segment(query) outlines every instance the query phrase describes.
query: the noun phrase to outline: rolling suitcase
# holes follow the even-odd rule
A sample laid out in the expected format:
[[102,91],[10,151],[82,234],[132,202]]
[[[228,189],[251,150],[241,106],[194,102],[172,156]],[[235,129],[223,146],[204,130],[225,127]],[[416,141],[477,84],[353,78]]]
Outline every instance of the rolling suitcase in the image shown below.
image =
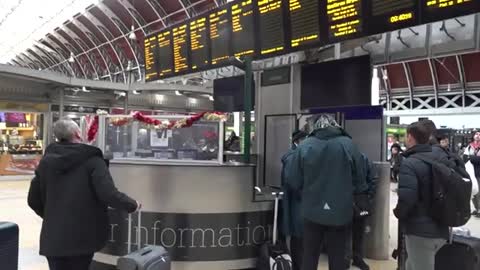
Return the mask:
[[292,259],[286,244],[280,241],[277,241],[278,237],[278,216],[279,202],[280,198],[283,194],[283,192],[273,192],[272,195],[275,196],[274,216],[273,233],[273,241],[269,241],[264,244],[260,247],[260,253],[259,257],[257,261],[257,270],[292,270]]
[[137,250],[131,253],[132,245],[132,214],[129,215],[128,226],[128,254],[118,259],[117,264],[118,270],[171,270],[171,260],[169,255],[167,251],[164,247],[158,246],[154,246],[148,245],[142,248],[141,241],[141,212],[138,212],[138,219],[137,242]]
[[435,260],[435,270],[476,270],[480,269],[480,239],[474,237],[454,234],[452,241],[444,246],[437,252]]
[[0,265],[2,270],[17,270],[18,268],[19,241],[19,230],[18,225],[8,222],[0,222]]

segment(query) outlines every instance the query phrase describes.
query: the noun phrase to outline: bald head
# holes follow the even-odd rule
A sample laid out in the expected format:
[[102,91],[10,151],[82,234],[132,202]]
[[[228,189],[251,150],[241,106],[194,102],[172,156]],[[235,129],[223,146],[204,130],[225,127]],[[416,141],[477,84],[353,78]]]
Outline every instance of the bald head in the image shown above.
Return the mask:
[[54,123],[53,132],[55,137],[58,141],[67,142],[75,142],[79,141],[81,137],[80,136],[81,132],[79,127],[76,122],[68,118],[63,118]]

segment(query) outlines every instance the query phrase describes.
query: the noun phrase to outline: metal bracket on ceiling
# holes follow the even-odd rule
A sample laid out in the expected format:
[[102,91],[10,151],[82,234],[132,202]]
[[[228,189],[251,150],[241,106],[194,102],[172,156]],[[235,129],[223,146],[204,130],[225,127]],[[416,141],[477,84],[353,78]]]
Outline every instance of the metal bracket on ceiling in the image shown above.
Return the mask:
[[446,24],[444,20],[442,23],[442,25],[439,30],[442,32],[444,32],[446,35],[447,36],[452,40],[456,40],[456,38],[448,32],[448,29],[446,28]]

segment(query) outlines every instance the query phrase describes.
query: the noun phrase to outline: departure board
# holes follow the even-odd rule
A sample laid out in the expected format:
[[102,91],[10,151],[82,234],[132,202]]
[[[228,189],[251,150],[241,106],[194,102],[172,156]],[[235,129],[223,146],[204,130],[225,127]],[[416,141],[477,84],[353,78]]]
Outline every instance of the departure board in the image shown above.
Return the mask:
[[267,56],[276,53],[280,52],[285,49],[285,32],[284,25],[283,0],[258,0],[258,9],[259,17],[258,21],[259,27],[259,34],[260,54],[263,56]]
[[224,62],[228,62],[231,55],[230,44],[230,35],[231,29],[230,18],[228,8],[224,7],[214,12],[209,15],[210,36],[211,48],[211,64],[214,65],[222,64]]
[[291,33],[290,44],[293,48],[309,44],[316,43],[320,41],[319,2],[321,1],[315,0],[288,0],[289,5],[288,7],[290,18],[290,29]]
[[188,45],[187,41],[188,37],[187,32],[187,26],[188,25],[184,24],[177,27],[173,28],[173,45],[174,67],[174,72],[177,73],[188,71],[189,67],[188,56]]
[[201,18],[197,18],[190,22],[190,44],[191,66],[192,71],[203,69],[209,65],[208,29],[207,28],[207,20],[206,16]]
[[343,0],[327,0],[329,1],[324,1],[327,20],[328,36],[329,41],[334,42],[345,39],[356,37],[363,32],[363,25],[364,21],[363,16],[363,9],[362,5],[363,1],[359,0],[351,0],[347,1]]
[[145,38],[144,43],[145,48],[144,53],[145,53],[144,58],[145,56],[145,79],[146,81],[150,81],[158,79],[158,68],[157,64],[158,54],[158,46],[157,37],[155,36],[151,36],[147,38]]
[[255,38],[253,38],[255,35],[255,29],[254,4],[252,0],[242,0],[237,3],[232,5],[231,9],[232,27],[232,40],[233,54],[238,57],[255,54]]
[[422,6],[422,22],[428,23],[429,22],[437,21],[478,12],[480,5],[478,0],[421,0]]
[[159,77],[163,77],[168,76],[173,74],[173,61],[172,38],[172,34],[171,30],[166,30],[168,31],[160,32],[157,36],[159,49],[158,50],[159,55],[158,60],[158,71]]
[[419,17],[417,5],[417,0],[370,0],[371,4],[370,17],[368,18],[369,24],[369,34],[385,33],[385,32],[408,27],[418,24],[419,20]]

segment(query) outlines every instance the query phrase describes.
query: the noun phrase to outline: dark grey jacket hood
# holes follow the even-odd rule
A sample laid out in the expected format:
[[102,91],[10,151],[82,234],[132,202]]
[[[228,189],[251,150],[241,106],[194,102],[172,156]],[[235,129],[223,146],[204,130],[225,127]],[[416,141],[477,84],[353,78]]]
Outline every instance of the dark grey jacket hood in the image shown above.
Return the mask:
[[62,142],[60,143],[54,143],[49,145],[45,151],[45,155],[42,161],[46,165],[47,168],[55,170],[59,173],[63,173],[73,168],[81,165],[87,161],[91,158],[96,156],[103,159],[103,155],[100,149],[96,147],[84,144],[78,143],[72,143]]

